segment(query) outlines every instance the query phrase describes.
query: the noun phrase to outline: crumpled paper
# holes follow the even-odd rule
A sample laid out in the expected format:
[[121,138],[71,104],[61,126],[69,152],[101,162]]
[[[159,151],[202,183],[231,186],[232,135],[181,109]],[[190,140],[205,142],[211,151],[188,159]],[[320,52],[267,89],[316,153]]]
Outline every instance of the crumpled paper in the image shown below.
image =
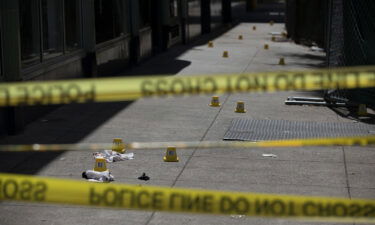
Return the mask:
[[106,162],[110,163],[118,161],[130,160],[134,159],[134,153],[128,153],[122,154],[115,151],[109,150],[105,150],[102,152],[98,152],[94,153],[94,158],[101,157],[105,158],[106,160]]
[[82,177],[88,180],[88,181],[95,182],[109,182],[114,181],[114,177],[109,171],[97,172],[99,171],[90,170],[86,170],[86,171],[82,173]]

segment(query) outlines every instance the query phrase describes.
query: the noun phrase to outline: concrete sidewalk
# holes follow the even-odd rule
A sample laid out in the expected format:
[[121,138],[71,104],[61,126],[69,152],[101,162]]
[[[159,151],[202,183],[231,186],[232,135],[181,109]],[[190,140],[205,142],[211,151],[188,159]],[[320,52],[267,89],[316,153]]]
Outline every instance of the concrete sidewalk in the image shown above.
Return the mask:
[[[198,149],[188,150],[178,149],[180,163],[165,163],[162,159],[166,149],[151,151],[136,151],[134,160],[110,164],[109,167],[118,182],[129,183],[237,191],[363,198],[375,198],[375,149],[360,147],[334,147],[326,148],[310,147],[308,148],[242,149]],[[315,96],[320,93],[281,92],[273,94],[228,94],[220,96],[222,108],[209,108],[210,96],[201,96],[159,99],[143,99],[133,102],[78,105],[66,105],[28,126],[24,134],[1,140],[1,143],[90,143],[111,142],[114,137],[122,137],[126,142],[141,141],[199,141],[208,140],[221,141],[233,118],[252,118],[257,119],[353,123],[325,107],[287,106],[283,104],[288,96]],[[324,54],[313,52],[306,47],[296,45],[290,41],[271,42],[269,32],[282,32],[284,24],[264,24],[241,23],[214,39],[214,48],[209,48],[204,44],[194,44],[189,47],[178,47],[154,58],[126,73],[139,74],[170,73],[179,76],[190,74],[213,74],[317,68],[323,64]],[[275,219],[265,219],[229,216],[190,215],[126,210],[121,211],[104,209],[4,202],[0,206],[0,224],[128,224],[302,224],[318,224]],[[81,174],[84,170],[93,168],[93,158],[91,152],[67,152],[60,154],[48,153],[10,154],[0,160],[0,168],[2,172],[16,172],[82,180]],[[244,114],[233,113],[237,101],[244,101],[248,112]],[[137,179],[144,171],[151,179],[146,182]],[[277,65],[280,57],[285,57],[287,66]],[[274,153],[278,158],[264,158],[263,153]],[[222,58],[223,51],[229,51],[229,58]],[[263,50],[263,44],[269,44],[270,50]],[[244,40],[238,40],[238,35],[243,35]],[[254,25],[258,26],[255,32],[251,29]]]

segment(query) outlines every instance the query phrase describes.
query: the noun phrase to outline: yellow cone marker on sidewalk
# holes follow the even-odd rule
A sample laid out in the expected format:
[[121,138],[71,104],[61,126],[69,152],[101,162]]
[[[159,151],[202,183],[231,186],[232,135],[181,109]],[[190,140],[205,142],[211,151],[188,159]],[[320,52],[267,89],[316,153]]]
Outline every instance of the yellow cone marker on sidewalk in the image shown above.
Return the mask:
[[177,155],[176,148],[174,147],[168,147],[166,152],[166,156],[164,156],[163,160],[166,162],[179,162],[179,157]]
[[265,50],[268,50],[269,49],[269,45],[267,44],[265,44],[264,47]]
[[245,106],[244,102],[240,101],[238,102],[237,103],[237,104],[235,112],[238,113],[246,113]]
[[274,36],[272,36],[271,39],[271,41],[275,42],[276,41],[276,37]]
[[228,58],[229,56],[229,55],[228,51],[224,51],[223,54],[222,58],[223,57],[224,58]]
[[215,47],[214,46],[213,42],[211,41],[208,42],[208,47],[211,48]]
[[256,30],[256,26],[254,26],[251,28],[255,31]]
[[93,170],[97,172],[103,172],[108,171],[107,167],[106,166],[106,159],[102,157],[98,157],[96,158],[95,159],[95,165]]
[[114,138],[113,140],[112,151],[118,152],[119,153],[123,153],[121,154],[125,153],[126,149],[125,151],[125,144],[124,144],[122,139],[120,138]]
[[282,37],[287,38],[287,33],[286,32],[282,32]]
[[282,65],[286,65],[285,60],[284,58],[280,58],[279,63],[277,64]]
[[367,108],[365,104],[361,104],[358,106],[358,110],[357,112],[358,116],[366,116],[368,115],[367,110]]
[[238,38],[239,40],[243,40],[243,35],[239,35]]
[[269,22],[270,26],[273,26],[274,25],[274,21],[272,20]]
[[214,107],[220,107],[221,103],[220,105],[219,97],[217,96],[213,96],[211,100],[211,104],[210,102],[209,106]]

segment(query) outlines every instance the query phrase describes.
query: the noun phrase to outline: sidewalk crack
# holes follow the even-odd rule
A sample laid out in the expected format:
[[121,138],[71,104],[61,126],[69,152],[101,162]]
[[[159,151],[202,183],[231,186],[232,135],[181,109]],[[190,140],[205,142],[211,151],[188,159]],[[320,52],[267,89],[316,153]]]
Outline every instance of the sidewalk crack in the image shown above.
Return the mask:
[[346,148],[342,147],[343,157],[344,165],[346,180],[346,186],[348,193],[348,195],[350,199],[352,198],[351,195],[349,180],[348,173],[346,158],[345,149]]
[[[172,185],[172,187],[174,187],[179,178],[184,171],[190,161],[194,156],[199,147],[198,147],[194,149],[192,153],[187,160],[184,166],[180,172],[177,176]],[[203,141],[206,137],[209,131],[212,127],[220,114],[223,108],[224,107],[220,107],[219,111],[218,112],[215,116],[208,128],[207,128],[205,132],[200,140],[201,141]],[[230,95],[228,94],[225,98],[225,99],[222,104],[223,106],[226,103],[229,98]]]

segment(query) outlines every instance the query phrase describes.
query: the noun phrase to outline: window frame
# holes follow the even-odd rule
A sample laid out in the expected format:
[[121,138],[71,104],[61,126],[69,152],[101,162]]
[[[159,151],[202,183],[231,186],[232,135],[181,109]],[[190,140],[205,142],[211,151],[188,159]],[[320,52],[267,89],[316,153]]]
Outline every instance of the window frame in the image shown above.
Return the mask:
[[66,13],[65,6],[65,1],[67,0],[63,0],[63,13],[64,17],[63,22],[63,35],[64,40],[63,44],[64,48],[64,55],[67,54],[77,51],[83,48],[83,0],[76,0],[74,1],[78,2],[78,7],[79,15],[76,17],[79,19],[78,23],[79,29],[76,30],[79,30],[79,45],[77,48],[70,51],[68,51],[66,35],[66,16],[65,11]]
[[[104,44],[102,43],[107,43],[127,35],[128,33],[129,35],[129,28],[127,23],[129,23],[127,18],[125,18],[129,16],[126,12],[128,5],[127,7],[127,2],[123,0],[95,0],[94,15],[95,13],[95,20],[94,24],[95,28],[95,42],[96,46]],[[110,38],[102,36],[98,36],[98,30],[100,30],[97,26],[98,19],[100,18],[97,14],[97,8],[96,4],[101,4],[105,1],[111,1],[112,7],[112,20],[111,18],[112,33]],[[116,1],[119,1],[120,5],[120,12],[121,14],[116,15],[114,12],[116,4]],[[118,17],[118,21],[114,21],[116,17]],[[118,34],[116,34],[116,30],[115,29],[118,29]],[[115,28],[116,24],[117,22],[117,28]]]
[[43,11],[42,0],[35,0],[37,5],[38,12],[35,13],[38,15],[37,21],[38,19],[38,24],[39,28],[37,32],[37,36],[39,37],[39,57],[33,62],[29,64],[24,64],[24,60],[21,59],[21,64],[23,69],[42,64],[43,63],[63,56],[69,54],[79,51],[83,49],[83,19],[82,0],[75,0],[78,2],[77,7],[78,14],[77,19],[79,20],[77,23],[79,33],[78,37],[79,45],[76,49],[68,50],[67,45],[66,17],[65,2],[67,0],[58,0],[58,10],[61,10],[61,29],[59,33],[61,32],[62,44],[62,48],[61,53],[55,56],[49,56],[44,54],[45,50],[44,45],[44,41]]

